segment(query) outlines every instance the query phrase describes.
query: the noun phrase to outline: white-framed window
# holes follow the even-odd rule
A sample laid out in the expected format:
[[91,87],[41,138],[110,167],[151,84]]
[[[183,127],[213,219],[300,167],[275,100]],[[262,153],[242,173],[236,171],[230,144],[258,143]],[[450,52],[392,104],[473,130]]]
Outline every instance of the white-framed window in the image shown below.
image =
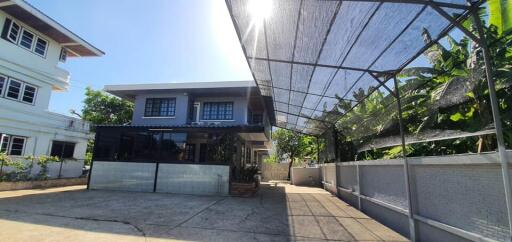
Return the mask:
[[11,23],[9,27],[9,32],[8,30],[7,38],[14,43],[16,43],[18,42],[18,38],[21,30],[21,26],[16,23],[17,22],[11,21]]
[[24,87],[23,95],[21,99],[22,102],[24,102],[28,103],[33,104],[35,97],[37,88],[31,85],[27,84],[25,84]]
[[9,81],[8,87],[7,90],[6,97],[17,100],[19,100],[23,84],[22,82],[11,78]]
[[21,37],[19,43],[20,46],[28,50],[32,51],[35,37],[35,35],[31,32],[26,29],[23,29]]
[[43,57],[45,57],[48,45],[48,41],[45,40],[40,37],[37,37],[36,43],[34,47],[34,53],[35,53]]
[[42,57],[45,59],[48,48],[49,42],[34,32],[27,29],[27,28],[23,27],[19,24],[13,20],[7,18],[6,22],[10,20],[10,24],[7,22],[4,28],[8,28],[6,36],[2,35],[2,38],[6,39],[11,42],[21,47]]
[[[37,87],[33,85],[11,78],[3,77],[5,76],[0,75],[0,96],[5,96],[6,98],[30,104],[34,104],[37,92]],[[2,86],[2,79],[3,81],[3,89]]]
[[9,135],[7,134],[1,134],[0,143],[0,152],[4,152],[8,155],[17,156],[21,156],[24,154],[24,150],[26,141],[25,137]]
[[0,75],[0,96],[4,96],[3,95],[5,89],[5,86],[7,82],[7,77],[2,75]]

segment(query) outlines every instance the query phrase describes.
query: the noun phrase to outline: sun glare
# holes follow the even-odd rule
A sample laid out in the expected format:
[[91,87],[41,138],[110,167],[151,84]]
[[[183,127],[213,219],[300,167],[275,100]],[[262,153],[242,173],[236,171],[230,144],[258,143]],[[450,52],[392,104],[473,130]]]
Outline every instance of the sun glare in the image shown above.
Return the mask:
[[262,21],[270,16],[270,15],[272,11],[272,0],[250,0],[247,6],[250,14],[253,19],[253,21],[258,22]]

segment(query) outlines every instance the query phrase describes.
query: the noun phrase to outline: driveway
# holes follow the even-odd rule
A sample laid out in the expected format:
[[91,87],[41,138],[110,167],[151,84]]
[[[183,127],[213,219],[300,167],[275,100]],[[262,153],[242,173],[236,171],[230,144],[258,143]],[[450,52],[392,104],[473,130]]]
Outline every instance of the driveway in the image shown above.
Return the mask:
[[368,217],[342,201],[319,188],[298,187],[285,184],[263,184],[256,197],[248,198],[206,196],[108,191],[88,191],[82,186],[49,189],[0,192],[0,241],[50,241],[54,242],[85,241],[99,242],[104,241],[169,241],[173,240],[194,241],[319,241],[330,240],[353,241],[406,241],[405,238]]

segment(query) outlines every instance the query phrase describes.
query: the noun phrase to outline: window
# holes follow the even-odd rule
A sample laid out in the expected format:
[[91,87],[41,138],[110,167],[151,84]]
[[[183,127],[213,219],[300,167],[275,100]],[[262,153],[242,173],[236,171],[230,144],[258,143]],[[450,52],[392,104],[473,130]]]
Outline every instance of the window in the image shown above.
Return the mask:
[[7,36],[8,40],[12,41],[13,43],[17,43],[18,41],[19,34],[21,29],[20,25],[19,25],[13,21],[12,21],[10,26],[9,29],[8,34]]
[[23,94],[22,101],[25,102],[32,104],[34,100],[36,91],[36,88],[33,86],[26,84],[24,86],[24,90]]
[[8,154],[8,155],[19,156],[23,155],[24,147],[26,138],[17,136],[13,136],[5,134],[1,134],[0,145],[0,152],[4,152]]
[[4,30],[2,32],[2,38],[6,39],[14,44],[18,45],[25,49],[34,53],[42,57],[45,57],[48,47],[48,41],[39,36],[33,32],[23,27],[14,21],[10,19],[6,19],[4,26]]
[[67,56],[67,50],[65,48],[61,48],[61,51],[59,57],[59,61],[64,62],[66,62]]
[[184,157],[185,155],[185,160],[190,161],[194,161],[195,149],[195,144],[186,144],[185,149]]
[[7,151],[9,147],[10,136],[6,135],[1,135],[0,144],[0,152],[7,152]]
[[170,117],[175,116],[176,100],[175,98],[147,98],[146,101],[145,108],[145,112],[144,116],[147,117]]
[[204,102],[203,112],[202,117],[203,115],[203,120],[232,120],[233,118],[233,102],[206,102],[205,104]]
[[34,50],[35,53],[43,57],[45,56],[48,44],[49,43],[45,40],[39,37],[38,36]]
[[0,96],[4,95],[3,94],[3,90],[6,88],[4,88],[7,81],[7,77],[0,75]]
[[30,84],[19,81],[9,77],[9,81],[7,81],[7,77],[0,75],[0,96],[3,96],[5,92],[5,97],[12,99],[30,104],[34,103],[37,91],[37,87]]
[[8,88],[6,96],[13,99],[19,99],[22,86],[22,83],[13,79],[10,79]]
[[62,159],[65,158],[73,158],[75,146],[75,143],[66,142],[58,141],[53,141],[52,144],[51,152],[50,156],[56,156]]
[[29,50],[32,50],[33,43],[34,41],[34,37],[35,37],[33,33],[32,33],[27,30],[23,29],[22,35],[20,40],[19,45]]

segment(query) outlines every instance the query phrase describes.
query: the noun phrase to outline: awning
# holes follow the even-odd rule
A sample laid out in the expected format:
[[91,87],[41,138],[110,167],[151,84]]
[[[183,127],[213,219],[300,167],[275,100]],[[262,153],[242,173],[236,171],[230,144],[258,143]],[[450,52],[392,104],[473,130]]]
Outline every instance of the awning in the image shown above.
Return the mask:
[[[273,99],[270,110],[274,110],[276,120],[272,125],[308,134],[319,135],[332,126],[336,119],[345,114],[335,107],[341,100],[346,105],[354,106],[363,101],[372,92],[400,71],[475,11],[485,1],[447,0],[432,1],[416,0],[231,0],[226,0],[227,5],[244,52],[255,80],[262,95]],[[363,89],[363,95],[354,93]]]

